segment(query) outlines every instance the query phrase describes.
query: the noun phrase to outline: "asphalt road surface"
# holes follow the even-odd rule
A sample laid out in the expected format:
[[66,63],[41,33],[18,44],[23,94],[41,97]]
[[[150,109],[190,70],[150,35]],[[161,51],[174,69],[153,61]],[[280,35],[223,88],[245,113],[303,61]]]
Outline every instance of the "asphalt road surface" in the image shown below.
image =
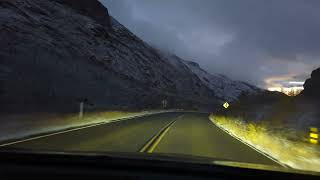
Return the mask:
[[152,153],[178,154],[200,156],[244,162],[280,166],[277,163],[229,135],[214,125],[208,118],[209,114],[201,113],[192,113],[178,112],[176,113],[163,113],[104,124],[96,126],[46,136],[35,139],[15,143],[8,146],[10,148],[39,150],[60,151],[112,152],[129,152]]

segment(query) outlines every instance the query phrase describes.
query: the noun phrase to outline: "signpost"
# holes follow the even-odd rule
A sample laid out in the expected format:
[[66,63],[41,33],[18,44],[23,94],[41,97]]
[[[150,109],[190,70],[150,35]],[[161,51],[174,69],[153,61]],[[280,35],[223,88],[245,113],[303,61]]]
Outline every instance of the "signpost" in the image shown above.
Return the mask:
[[84,102],[80,102],[80,107],[79,114],[79,118],[82,119],[83,117],[83,116]]
[[77,99],[80,104],[79,105],[79,118],[82,119],[84,115],[84,106],[85,104],[90,106],[94,106],[95,105],[86,98],[79,98]]
[[165,108],[167,107],[168,101],[166,99],[162,100],[161,104],[162,102],[162,107]]

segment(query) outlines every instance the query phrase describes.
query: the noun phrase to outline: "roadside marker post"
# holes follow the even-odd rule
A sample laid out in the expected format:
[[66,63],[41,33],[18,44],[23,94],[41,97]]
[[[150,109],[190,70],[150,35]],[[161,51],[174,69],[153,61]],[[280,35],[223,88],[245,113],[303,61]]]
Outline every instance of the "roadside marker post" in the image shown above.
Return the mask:
[[169,102],[165,99],[161,101],[162,107],[165,109],[167,107],[168,103]]
[[79,114],[79,118],[82,119],[83,117],[83,116],[84,102],[80,102],[80,107]]
[[319,136],[318,132],[318,128],[314,127],[312,127],[310,128],[309,137],[309,142],[312,144],[318,144],[318,140]]

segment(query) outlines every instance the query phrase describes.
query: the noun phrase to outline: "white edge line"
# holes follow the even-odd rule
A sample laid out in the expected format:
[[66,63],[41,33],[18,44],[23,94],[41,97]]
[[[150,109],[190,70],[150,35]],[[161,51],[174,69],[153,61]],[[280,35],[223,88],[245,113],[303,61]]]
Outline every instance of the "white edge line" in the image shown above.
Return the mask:
[[223,131],[239,141],[244,144],[253,149],[262,155],[275,162],[283,167],[287,168],[291,166],[289,166],[284,164],[279,161],[271,156],[264,152],[263,152],[252,145],[244,141],[238,137],[228,131],[215,123],[214,121],[210,119],[210,118],[209,116],[210,121],[217,127]]
[[129,117],[107,121],[102,122],[93,124],[91,125],[85,125],[81,127],[75,128],[77,127],[67,130],[62,130],[58,132],[53,133],[40,136],[38,136],[30,138],[20,140],[6,143],[2,144],[0,144],[0,147],[10,146],[11,145],[20,143],[29,141],[38,139],[52,136],[60,134],[62,134],[70,132],[79,130],[93,127],[106,124],[112,123],[120,121],[130,120],[131,119],[143,117],[151,115],[165,113],[172,112],[174,111],[169,111],[167,112],[160,112],[148,114],[133,116],[134,117]]

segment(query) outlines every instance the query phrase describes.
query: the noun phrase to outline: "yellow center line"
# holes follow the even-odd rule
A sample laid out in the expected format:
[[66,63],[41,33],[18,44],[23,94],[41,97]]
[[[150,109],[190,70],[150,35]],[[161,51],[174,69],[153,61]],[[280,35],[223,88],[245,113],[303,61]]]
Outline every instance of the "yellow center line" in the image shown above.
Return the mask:
[[174,121],[168,128],[167,127],[163,133],[161,133],[160,137],[156,139],[156,140],[152,145],[147,152],[148,153],[152,153],[158,145],[165,135],[173,125],[176,121]]
[[[157,136],[156,134],[153,138],[152,136],[152,139],[147,142],[147,144],[145,144],[141,150],[138,152],[146,152],[147,150],[159,135],[158,133]],[[159,131],[162,132],[162,130]]]
[[163,138],[178,119],[179,119],[184,115],[182,115],[177,118],[169,123],[160,130],[156,135],[152,137],[152,139],[147,142],[139,152],[141,152],[152,153],[161,141]]

